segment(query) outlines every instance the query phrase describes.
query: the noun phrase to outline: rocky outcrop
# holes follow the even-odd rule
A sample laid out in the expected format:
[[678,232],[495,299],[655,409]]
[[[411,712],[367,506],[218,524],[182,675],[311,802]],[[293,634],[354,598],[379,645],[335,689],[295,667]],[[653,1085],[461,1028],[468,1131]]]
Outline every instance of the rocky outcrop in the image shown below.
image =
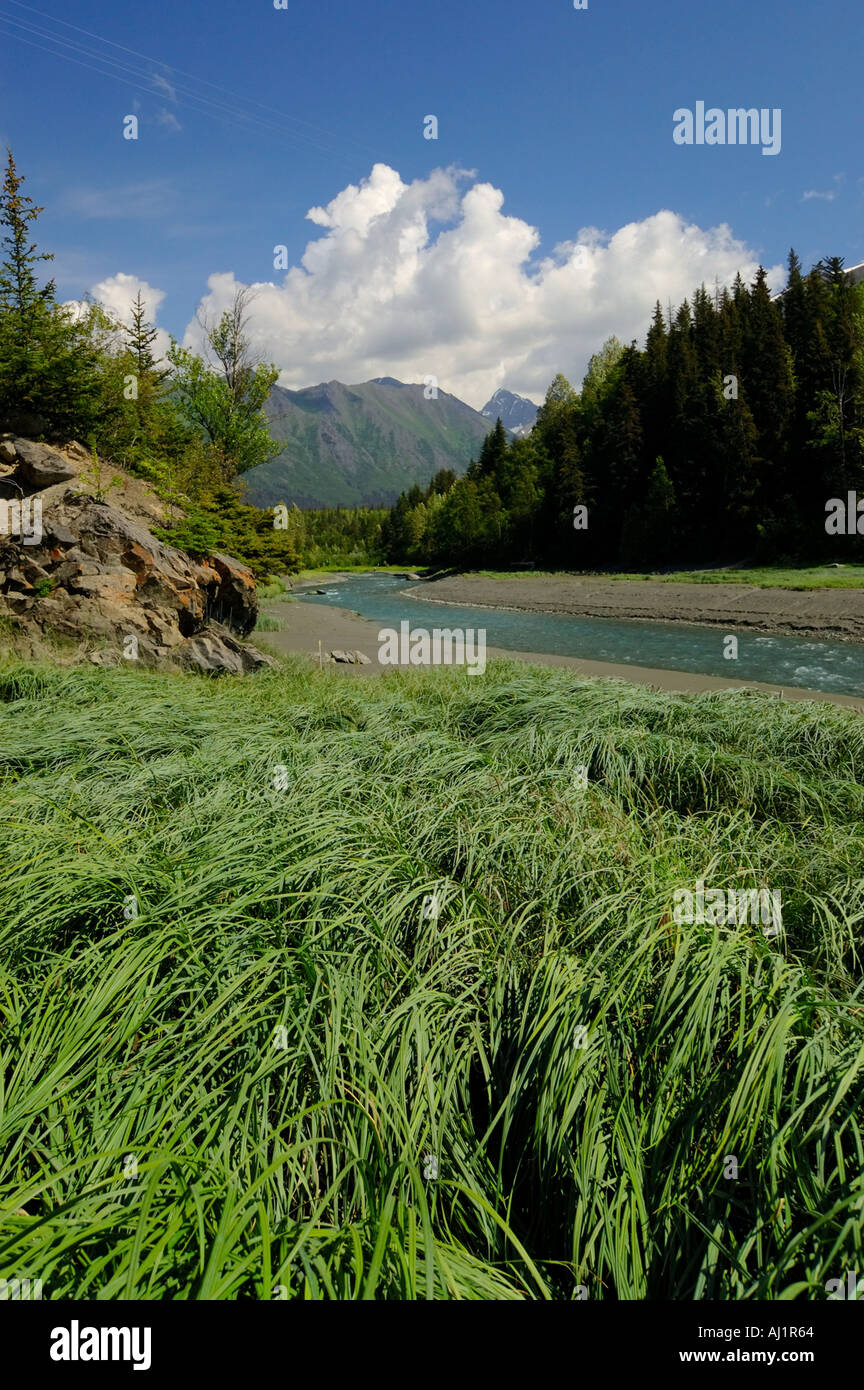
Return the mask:
[[246,567],[228,555],[211,555],[200,563],[156,538],[139,516],[131,516],[118,500],[97,500],[79,477],[88,455],[79,445],[63,451],[15,437],[0,441],[0,613],[17,620],[19,627],[74,639],[91,648],[91,659],[103,665],[138,660],[150,665],[168,664],[209,673],[245,673],[273,663],[272,659],[238,641],[254,629],[258,611],[254,577]]
[[249,569],[227,555],[214,553],[203,561],[204,567],[215,571],[217,587],[212,599],[211,613],[214,619],[225,624],[245,637],[254,629],[258,616],[258,606],[254,579]]

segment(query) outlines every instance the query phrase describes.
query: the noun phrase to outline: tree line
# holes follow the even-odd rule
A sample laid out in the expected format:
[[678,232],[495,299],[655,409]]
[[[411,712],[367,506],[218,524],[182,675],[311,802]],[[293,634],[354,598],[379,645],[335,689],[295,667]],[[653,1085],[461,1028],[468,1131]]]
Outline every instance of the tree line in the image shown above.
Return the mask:
[[[411,564],[500,565],[531,561],[578,569],[602,566],[640,567],[750,560],[787,562],[839,553],[827,543],[825,522],[827,501],[864,485],[864,286],[850,284],[840,257],[822,260],[805,276],[795,251],[791,251],[786,291],[772,298],[763,267],[748,287],[739,275],[731,289],[699,289],[673,313],[657,304],[643,349],[611,338],[591,360],[580,391],[559,374],[552,382],[530,436],[510,440],[499,421],[461,479],[446,473],[399,496],[382,529],[382,558]],[[857,537],[844,550],[844,558],[864,554]]]

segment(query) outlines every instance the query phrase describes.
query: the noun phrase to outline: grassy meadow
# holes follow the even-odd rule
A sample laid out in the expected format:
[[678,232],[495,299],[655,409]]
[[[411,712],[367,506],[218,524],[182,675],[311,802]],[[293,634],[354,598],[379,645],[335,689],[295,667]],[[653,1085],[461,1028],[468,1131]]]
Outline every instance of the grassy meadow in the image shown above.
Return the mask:
[[[864,720],[841,707],[776,701],[753,693],[676,696],[500,661],[474,679],[462,671],[404,672],[356,685],[294,663],[247,681],[6,662],[0,669],[0,817],[5,861],[0,912],[0,1274],[43,1279],[45,1299],[652,1300],[825,1298],[825,1281],[864,1267],[864,990]],[[784,933],[773,940],[753,926],[675,925],[672,892],[702,879],[716,886],[782,889]]]

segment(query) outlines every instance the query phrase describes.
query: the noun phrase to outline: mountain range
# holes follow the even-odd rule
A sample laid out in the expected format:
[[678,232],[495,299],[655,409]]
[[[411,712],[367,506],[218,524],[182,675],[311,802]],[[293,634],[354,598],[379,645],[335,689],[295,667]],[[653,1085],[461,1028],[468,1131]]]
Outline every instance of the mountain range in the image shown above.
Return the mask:
[[526,433],[526,406],[537,412],[532,403],[507,391],[498,391],[481,413],[439,388],[435,399],[428,399],[426,386],[403,383],[391,377],[381,377],[355,386],[332,381],[296,391],[274,386],[264,407],[272,437],[284,445],[279,455],[245,474],[247,500],[262,507],[295,502],[300,508],[390,505],[400,493],[417,483],[424,487],[441,468],[463,474],[499,414],[510,433]]

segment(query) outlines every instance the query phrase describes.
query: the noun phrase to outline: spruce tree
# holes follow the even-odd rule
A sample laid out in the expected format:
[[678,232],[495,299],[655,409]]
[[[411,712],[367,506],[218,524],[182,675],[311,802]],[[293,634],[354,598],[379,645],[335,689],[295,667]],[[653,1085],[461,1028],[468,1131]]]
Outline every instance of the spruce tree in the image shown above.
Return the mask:
[[784,485],[787,453],[794,408],[792,361],[790,351],[784,337],[781,310],[772,299],[765,270],[760,265],[753,285],[744,324],[742,352],[742,390],[759,432],[759,450],[763,461],[762,485],[767,499],[775,498]]
[[[586,537],[580,532],[577,538],[574,532],[574,507],[578,505],[589,506],[591,499],[582,465],[580,452],[573,419],[569,417],[563,427],[560,440],[560,453],[556,464],[553,487],[555,510],[555,531],[560,559],[566,564],[572,560],[575,553],[575,545],[578,539],[580,557],[584,557],[587,547],[582,543]],[[589,540],[590,536],[590,516],[589,512]]]
[[506,454],[507,446],[507,435],[499,416],[494,427],[485,438],[481,447],[480,455],[472,475],[478,479],[487,477],[495,479]]
[[648,457],[654,457],[662,449],[669,416],[669,391],[667,354],[668,346],[666,325],[661,305],[657,300],[643,355],[643,367],[639,401]]
[[3,259],[0,263],[0,416],[13,425],[29,415],[51,434],[88,434],[97,417],[97,352],[90,339],[87,315],[78,319],[56,304],[53,279],[40,287],[36,269],[40,262],[52,261],[53,254],[39,251],[31,230],[41,211],[22,190],[23,176],[19,175],[10,149],[0,199],[0,225],[7,230],[1,241]]
[[38,387],[41,350],[54,300],[54,282],[39,287],[36,270],[38,263],[54,259],[50,253],[38,251],[32,236],[32,227],[43,210],[22,192],[23,176],[18,173],[10,148],[0,200],[0,227],[6,229],[1,242],[3,258],[0,268],[0,415],[8,416],[30,412],[41,414]]
[[704,487],[702,472],[702,442],[698,432],[700,377],[694,342],[693,321],[689,301],[685,299],[676,314],[669,332],[667,356],[669,385],[669,409],[663,439],[665,466],[676,487],[681,507],[691,528],[697,527]]
[[651,475],[643,506],[632,506],[625,520],[621,544],[621,561],[623,565],[648,566],[660,566],[669,562],[674,550],[677,519],[675,491],[662,458],[658,457]]
[[145,306],[139,289],[131,308],[131,326],[122,325],[123,333],[127,340],[127,348],[134,360],[139,381],[139,390],[141,380],[161,380],[169,375],[169,369],[158,369],[151,349],[158,336],[158,330],[147,320]]
[[44,208],[34,206],[32,199],[21,192],[24,176],[18,174],[11,149],[7,152],[7,165],[0,202],[0,225],[8,229],[2,240],[4,259],[0,267],[0,312],[10,317],[12,330],[20,337],[23,347],[32,345],[38,330],[43,325],[46,308],[54,302],[54,280],[39,288],[35,267],[40,262],[54,260],[53,254],[38,251],[36,242],[31,240],[31,228]]

